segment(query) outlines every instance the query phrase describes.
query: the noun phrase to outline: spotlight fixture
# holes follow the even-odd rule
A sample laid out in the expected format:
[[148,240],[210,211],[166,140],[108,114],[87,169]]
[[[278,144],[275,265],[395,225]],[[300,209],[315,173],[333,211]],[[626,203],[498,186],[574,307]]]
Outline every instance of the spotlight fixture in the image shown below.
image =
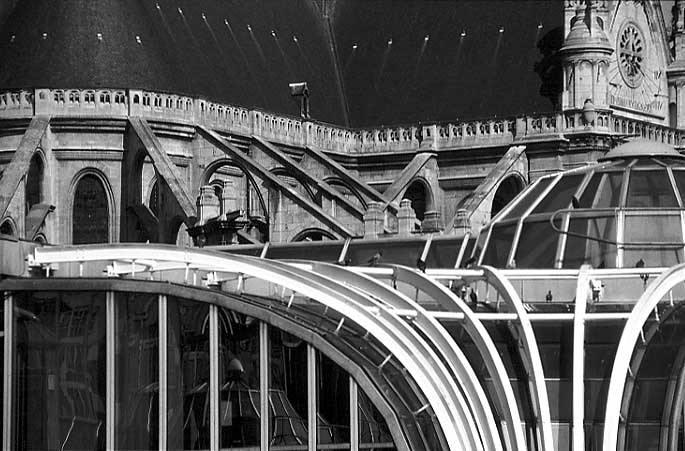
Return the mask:
[[179,14],[183,15],[183,12],[180,6],[179,8],[178,6],[177,10]]
[[460,33],[460,37],[463,38],[467,36],[467,32],[464,30]]
[[499,29],[499,33],[504,33],[504,28],[502,25]]
[[247,27],[248,31],[251,32],[252,32],[252,28],[251,25],[248,24]]
[[543,27],[543,25],[541,21],[540,23],[538,23],[537,27],[538,29],[542,29]]
[[204,12],[201,14],[202,19],[206,21],[206,16]]
[[276,32],[274,30],[270,30],[272,31],[270,32],[273,37],[275,38],[276,36]]
[[297,36],[293,35],[293,42],[298,43],[298,39]]
[[429,35],[426,35],[424,38],[424,42],[427,42],[429,39]]
[[16,38],[16,35],[12,34],[14,35],[11,35],[10,40],[10,42],[14,42]]
[[356,43],[355,42],[352,46],[352,49],[355,50],[358,48],[358,44]]
[[98,41],[102,41],[103,38],[102,33],[98,32],[97,35],[97,37]]
[[393,41],[391,37],[389,40],[388,38],[387,45],[392,45]]
[[47,39],[48,35],[49,34],[45,32],[43,33],[42,34],[42,39],[45,40]]
[[139,35],[136,35],[135,40],[136,38],[136,42],[139,44],[142,44],[142,41]]

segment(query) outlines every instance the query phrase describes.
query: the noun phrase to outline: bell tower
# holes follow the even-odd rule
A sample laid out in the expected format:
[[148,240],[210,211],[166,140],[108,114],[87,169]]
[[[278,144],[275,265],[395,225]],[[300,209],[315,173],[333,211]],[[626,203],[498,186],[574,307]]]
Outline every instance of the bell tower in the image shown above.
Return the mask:
[[567,3],[567,12],[566,17],[570,17],[570,8],[575,7],[575,13],[570,19],[566,26],[569,31],[560,50],[560,54],[564,77],[561,103],[562,109],[581,109],[589,103],[597,107],[608,108],[607,97],[608,79],[607,72],[611,56],[614,50],[604,30],[607,13],[604,1],[594,2],[590,0],[575,0]]

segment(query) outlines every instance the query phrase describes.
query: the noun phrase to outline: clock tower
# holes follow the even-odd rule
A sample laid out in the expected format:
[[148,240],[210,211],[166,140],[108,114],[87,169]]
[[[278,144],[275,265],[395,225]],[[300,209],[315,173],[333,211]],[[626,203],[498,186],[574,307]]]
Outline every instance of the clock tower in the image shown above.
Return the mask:
[[668,63],[670,59],[664,22],[660,5],[647,1],[641,2],[614,0],[611,4],[605,29],[615,51],[608,70],[607,104],[620,116],[663,125],[669,125],[669,98],[667,74]]

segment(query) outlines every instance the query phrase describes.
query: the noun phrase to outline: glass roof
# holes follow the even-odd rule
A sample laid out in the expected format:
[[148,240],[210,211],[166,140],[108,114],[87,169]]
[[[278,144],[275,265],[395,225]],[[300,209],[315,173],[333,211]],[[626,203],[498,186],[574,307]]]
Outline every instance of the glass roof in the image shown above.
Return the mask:
[[502,268],[578,268],[584,263],[596,268],[612,268],[641,266],[652,267],[670,266],[683,261],[683,195],[685,191],[685,159],[671,147],[637,140],[617,147],[606,154],[599,163],[540,178],[533,183],[481,231],[479,255],[480,263]]

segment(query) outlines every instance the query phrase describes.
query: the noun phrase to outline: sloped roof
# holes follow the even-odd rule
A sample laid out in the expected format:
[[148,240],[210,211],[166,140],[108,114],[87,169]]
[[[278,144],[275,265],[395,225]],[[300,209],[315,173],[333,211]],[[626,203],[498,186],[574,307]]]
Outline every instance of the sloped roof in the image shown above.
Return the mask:
[[552,110],[551,102],[539,94],[541,82],[533,67],[542,57],[536,45],[542,35],[559,34],[563,19],[563,1],[519,1],[261,0],[10,0],[0,12],[0,61],[0,89],[27,87],[112,87],[139,88],[199,95],[214,100],[296,115],[300,110],[286,88],[290,81],[308,81],[313,118],[343,125],[363,126],[498,115]]

